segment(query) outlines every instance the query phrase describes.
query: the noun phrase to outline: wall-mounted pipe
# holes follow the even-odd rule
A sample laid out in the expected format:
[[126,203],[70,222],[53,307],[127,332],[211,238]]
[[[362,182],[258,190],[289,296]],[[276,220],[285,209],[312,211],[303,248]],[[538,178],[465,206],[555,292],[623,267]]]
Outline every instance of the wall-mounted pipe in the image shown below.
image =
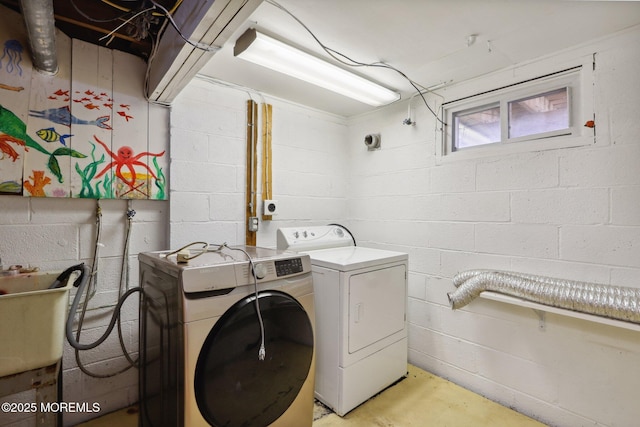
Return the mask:
[[447,294],[452,309],[458,309],[469,303],[483,291],[493,291],[547,305],[620,320],[640,323],[640,288],[614,286],[560,279],[542,276],[511,272],[483,270],[473,270],[459,273],[453,280],[456,290]]
[[58,69],[57,54],[55,44],[55,24],[53,4],[53,0],[21,0],[20,2],[23,16],[25,23],[32,56],[33,65],[39,71],[44,73],[53,75],[57,73]]

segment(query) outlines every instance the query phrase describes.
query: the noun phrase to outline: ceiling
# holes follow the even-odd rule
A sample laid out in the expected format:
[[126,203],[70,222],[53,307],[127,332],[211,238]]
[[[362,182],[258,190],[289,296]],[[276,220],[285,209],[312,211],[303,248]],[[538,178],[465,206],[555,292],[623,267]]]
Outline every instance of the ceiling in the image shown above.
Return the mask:
[[[542,56],[640,24],[640,1],[484,0],[275,0],[309,28],[323,44],[359,62],[385,62],[403,73],[423,87],[431,87],[460,81]],[[244,24],[240,25],[223,46],[201,70],[200,74],[343,116],[350,116],[370,111],[372,107],[233,57],[233,43],[246,29],[251,27],[322,57],[328,57],[309,33],[289,14],[265,0]],[[69,36],[148,58],[151,47],[151,38],[156,36],[163,23],[157,13],[145,12],[104,40],[99,40],[122,23],[127,18],[151,5],[148,0],[53,0],[56,26]],[[353,71],[400,92],[405,100],[416,92],[408,81],[397,72],[389,69],[359,67]],[[181,0],[155,0],[167,9],[174,9]],[[19,11],[19,0],[0,0],[0,3]]]
[[[361,62],[383,61],[393,66],[424,87],[431,87],[445,83],[460,81],[567,48],[636,25],[640,25],[640,1],[487,0],[276,0],[307,26],[323,44]],[[263,2],[247,22],[233,34],[222,50],[216,54],[199,73],[255,89],[265,93],[345,116],[360,114],[374,108],[233,57],[233,43],[247,28],[253,27],[283,41],[289,42],[320,56],[327,57],[308,32],[290,16],[270,3]],[[404,100],[415,93],[413,87],[394,70],[361,67],[352,70],[401,92]],[[469,45],[469,35],[476,35],[473,43]]]
[[[71,37],[132,54],[147,59],[151,50],[151,37],[155,37],[160,29],[163,22],[159,9],[142,12],[152,6],[147,1],[139,0],[53,0],[55,23],[56,27],[66,34]],[[20,13],[20,0],[0,0],[0,3]],[[169,11],[174,7],[177,0],[154,0]],[[135,15],[135,17],[112,34],[112,31]]]

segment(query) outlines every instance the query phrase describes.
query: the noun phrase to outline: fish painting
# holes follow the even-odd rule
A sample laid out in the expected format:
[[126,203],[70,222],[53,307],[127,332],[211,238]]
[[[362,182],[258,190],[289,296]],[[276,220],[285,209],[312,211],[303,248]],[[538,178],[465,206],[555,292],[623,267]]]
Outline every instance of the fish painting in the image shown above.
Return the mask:
[[11,137],[24,142],[25,147],[32,148],[50,157],[47,165],[50,171],[55,175],[59,182],[63,182],[63,177],[58,163],[57,156],[68,156],[76,158],[85,158],[86,155],[66,147],[61,147],[57,149],[52,153],[43,147],[26,133],[26,124],[17,116],[11,111],[0,105],[0,133],[3,133]]
[[14,138],[24,142],[27,147],[31,147],[45,154],[50,155],[49,152],[29,136],[26,132],[26,124],[11,111],[0,105],[0,132],[8,135]]
[[129,119],[133,119],[133,116],[125,114],[127,113],[123,111],[118,111],[117,114],[121,116],[122,116],[128,123]]
[[50,127],[50,128],[38,130],[36,133],[42,140],[50,143],[54,142],[59,141],[62,145],[67,146],[66,139],[74,135],[69,134],[62,135],[55,131],[54,127]]
[[33,117],[42,118],[60,125],[71,126],[71,124],[94,125],[103,129],[111,130],[113,128],[107,123],[111,116],[105,116],[99,117],[95,120],[86,120],[80,119],[72,115],[69,106],[64,106],[64,107],[48,109],[39,111],[35,110],[30,110],[29,115]]

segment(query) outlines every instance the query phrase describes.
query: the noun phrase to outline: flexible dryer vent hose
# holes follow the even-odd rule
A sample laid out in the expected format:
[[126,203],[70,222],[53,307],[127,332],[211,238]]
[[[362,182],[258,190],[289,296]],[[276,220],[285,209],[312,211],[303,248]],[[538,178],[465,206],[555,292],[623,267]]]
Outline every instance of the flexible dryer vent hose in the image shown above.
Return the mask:
[[484,270],[469,270],[458,274],[454,277],[453,282],[457,289],[447,294],[452,309],[457,309],[466,305],[479,295],[483,291],[492,291],[547,305],[629,322],[640,323],[640,288],[613,286],[554,278],[513,272]]

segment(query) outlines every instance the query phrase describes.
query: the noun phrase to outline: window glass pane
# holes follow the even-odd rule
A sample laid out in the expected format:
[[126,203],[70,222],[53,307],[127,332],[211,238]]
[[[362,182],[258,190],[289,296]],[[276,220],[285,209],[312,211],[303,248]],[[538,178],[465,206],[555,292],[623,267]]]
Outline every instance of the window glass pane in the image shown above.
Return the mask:
[[567,88],[562,88],[557,90],[514,101],[508,103],[509,109],[509,138],[513,138],[530,135],[545,133],[569,128],[568,92]]
[[468,110],[459,112],[453,114],[455,142],[454,149],[476,146],[500,141],[500,106],[491,106],[479,110],[474,108],[472,112]]

